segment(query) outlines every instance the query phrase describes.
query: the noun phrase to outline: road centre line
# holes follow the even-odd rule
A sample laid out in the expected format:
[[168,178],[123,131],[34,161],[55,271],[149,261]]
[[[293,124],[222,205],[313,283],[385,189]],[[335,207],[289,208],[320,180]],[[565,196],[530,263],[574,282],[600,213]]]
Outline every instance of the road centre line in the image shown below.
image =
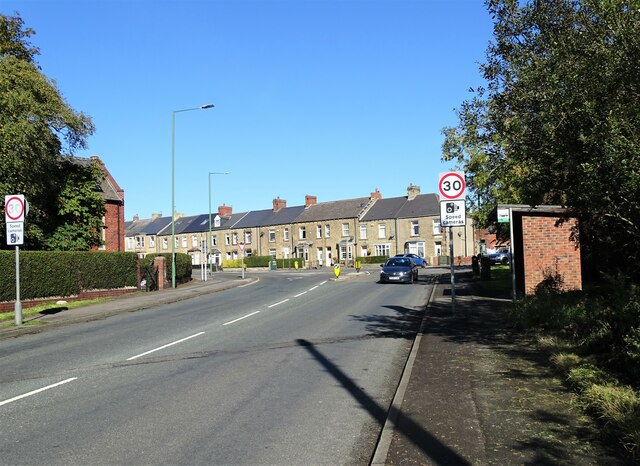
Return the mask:
[[267,307],[267,308],[271,308],[284,303],[290,300],[289,299],[289,298],[286,299],[281,301],[268,306]]
[[261,311],[256,311],[236,319],[225,323],[222,325],[225,326],[234,323],[249,317],[256,314],[260,312]]
[[315,286],[309,289],[309,291],[312,291],[318,288],[320,286],[318,285]]
[[300,297],[301,296],[307,293],[307,291],[303,291],[305,292],[302,292],[294,296],[294,298]]
[[49,389],[68,383],[72,381],[77,380],[77,377],[73,377],[39,389],[20,395],[4,401],[0,401],[0,406],[13,402],[26,397],[31,396]]
[[201,335],[205,333],[204,331],[198,333],[184,338],[173,342],[162,346],[148,351],[129,358],[128,357],[127,361],[133,360],[138,358],[149,354],[166,348],[172,346],[190,339]]

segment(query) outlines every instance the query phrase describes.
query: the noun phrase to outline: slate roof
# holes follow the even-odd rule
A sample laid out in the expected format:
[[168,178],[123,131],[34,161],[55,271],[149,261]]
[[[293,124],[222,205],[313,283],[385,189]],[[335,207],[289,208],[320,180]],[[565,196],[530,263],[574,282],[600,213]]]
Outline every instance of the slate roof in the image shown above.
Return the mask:
[[[181,233],[189,233],[204,232],[208,232],[209,228],[209,214],[202,214],[195,217],[185,228],[181,230]],[[212,224],[215,217],[215,214],[212,213]]]
[[142,233],[145,228],[152,222],[152,219],[144,219],[131,221],[125,223],[125,236],[134,236]]
[[153,220],[146,226],[140,232],[149,235],[156,235],[164,229],[168,225],[170,225],[171,221],[171,217],[160,217]]
[[382,220],[394,218],[406,218],[436,216],[440,216],[439,203],[438,198],[434,193],[418,195],[410,201],[407,196],[377,200],[366,213],[362,216],[361,221],[365,222],[368,221]]
[[297,220],[298,215],[305,210],[305,206],[296,206],[292,207],[284,208],[274,212],[273,209],[268,209],[257,211],[251,211],[232,227],[238,229],[255,227],[290,224]]
[[314,204],[303,210],[293,223],[314,222],[340,219],[358,217],[362,210],[369,204],[369,197],[363,197],[354,199],[324,202]]
[[[97,188],[97,190],[106,201],[123,202],[123,200],[116,188],[111,182],[105,172],[105,176],[103,180],[101,180],[100,184]],[[69,156],[70,157],[65,157],[71,162],[84,167],[89,167],[94,161],[94,159]]]

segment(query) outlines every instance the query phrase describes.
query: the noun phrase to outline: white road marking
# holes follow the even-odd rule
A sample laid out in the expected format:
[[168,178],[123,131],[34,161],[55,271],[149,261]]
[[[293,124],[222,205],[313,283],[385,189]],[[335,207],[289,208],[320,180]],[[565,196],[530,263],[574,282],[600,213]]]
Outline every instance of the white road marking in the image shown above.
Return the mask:
[[204,331],[203,331],[176,341],[162,346],[148,351],[129,358],[128,357],[127,361],[133,360],[138,358],[149,354],[166,348],[172,346],[190,339],[201,335],[205,333]]
[[284,303],[290,300],[289,299],[289,298],[286,299],[277,303],[275,303],[266,307],[271,308]]
[[228,322],[224,323],[223,326],[229,325],[249,317],[256,314],[260,312],[261,311],[255,311],[255,312],[248,314],[244,316]]
[[29,392],[15,397],[4,401],[0,402],[0,406],[10,403],[29,396],[36,394],[55,387],[68,383],[72,381],[77,380],[77,377],[73,377],[51,385]]
[[305,291],[303,292],[298,294],[293,297],[295,298],[299,297],[307,293],[307,291]]
[[319,284],[319,286],[324,284],[328,282],[328,280],[326,280],[322,282]]

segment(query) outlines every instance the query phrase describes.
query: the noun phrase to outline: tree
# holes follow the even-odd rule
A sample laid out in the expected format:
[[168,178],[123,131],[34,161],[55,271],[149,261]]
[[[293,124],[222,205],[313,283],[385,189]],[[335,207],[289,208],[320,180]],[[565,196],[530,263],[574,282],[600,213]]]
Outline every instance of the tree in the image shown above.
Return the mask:
[[486,223],[487,213],[496,203],[555,204],[569,207],[579,216],[582,225],[579,238],[593,264],[598,263],[604,272],[619,270],[638,277],[637,264],[640,257],[640,246],[637,241],[640,230],[640,85],[640,0],[538,0],[523,2],[516,0],[488,0],[487,7],[494,20],[494,36],[481,69],[486,84],[458,109],[459,122],[456,127],[444,129],[443,159],[459,161],[469,174],[468,185],[480,210],[479,219]]
[[[97,171],[82,167],[71,170],[63,154],[72,155],[77,149],[86,148],[86,138],[94,132],[94,125],[89,117],[72,109],[64,100],[53,81],[41,73],[35,59],[40,51],[27,40],[35,33],[32,29],[24,27],[24,21],[17,15],[12,17],[0,14],[0,196],[23,193],[29,202],[29,213],[25,225],[25,246],[37,249],[45,247],[58,248],[62,243],[56,240],[64,229],[67,240],[64,244],[74,243],[78,249],[89,249],[96,241],[86,239],[86,232],[82,233],[83,228],[90,229],[95,228],[96,218],[102,218],[104,206],[100,207],[95,201],[94,194],[85,189],[70,189],[72,181],[78,176],[85,182],[87,176],[95,175]],[[61,208],[62,201],[87,207],[73,219],[73,226],[62,227],[61,219],[70,220]],[[6,248],[5,229],[3,224],[0,233],[1,246]],[[93,188],[100,179],[94,176]],[[0,213],[4,221],[4,205]]]

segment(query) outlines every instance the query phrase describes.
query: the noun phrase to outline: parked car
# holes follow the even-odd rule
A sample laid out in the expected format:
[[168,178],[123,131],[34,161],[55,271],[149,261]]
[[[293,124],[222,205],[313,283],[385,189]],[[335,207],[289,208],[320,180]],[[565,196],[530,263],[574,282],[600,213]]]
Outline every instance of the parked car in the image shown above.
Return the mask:
[[500,248],[497,252],[489,254],[488,256],[492,264],[500,264],[505,265],[509,264],[510,260],[510,251],[506,248]]
[[410,253],[407,253],[403,254],[399,254],[393,257],[407,257],[412,259],[417,266],[425,268],[428,264],[428,261],[425,259],[421,257],[416,254]]
[[418,267],[412,259],[407,257],[391,257],[383,264],[381,264],[380,281],[381,283],[392,282],[397,282],[412,283],[418,279]]

